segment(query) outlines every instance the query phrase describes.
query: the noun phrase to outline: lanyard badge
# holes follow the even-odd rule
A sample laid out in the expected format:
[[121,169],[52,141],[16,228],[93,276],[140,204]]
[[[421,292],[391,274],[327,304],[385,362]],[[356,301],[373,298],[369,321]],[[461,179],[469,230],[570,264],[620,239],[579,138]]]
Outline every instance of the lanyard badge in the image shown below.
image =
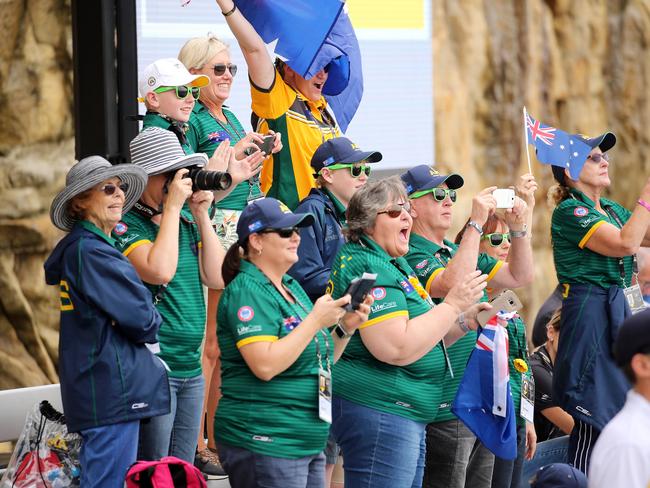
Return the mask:
[[520,416],[524,418],[527,421],[532,423],[534,420],[534,407],[535,389],[534,378],[528,373],[522,374],[521,402],[520,407]]
[[624,294],[631,311],[633,315],[646,309],[646,305],[640,287],[637,282],[637,284],[627,287],[623,289]]
[[[329,355],[329,343],[327,339],[327,334],[321,329],[314,338],[317,349],[317,356],[319,369],[318,376],[318,400],[319,418],[324,421],[330,424],[332,423],[332,382],[331,369]],[[325,340],[326,347],[325,364],[325,369],[323,364],[318,337],[322,333]]]

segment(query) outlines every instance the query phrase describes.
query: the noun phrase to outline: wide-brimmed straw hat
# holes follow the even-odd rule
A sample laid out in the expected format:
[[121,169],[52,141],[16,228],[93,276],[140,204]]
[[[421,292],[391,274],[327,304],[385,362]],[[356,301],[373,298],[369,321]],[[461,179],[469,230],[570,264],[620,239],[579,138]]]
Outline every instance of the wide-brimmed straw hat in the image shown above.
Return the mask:
[[130,143],[130,153],[132,163],[145,170],[148,175],[157,175],[193,166],[202,167],[208,163],[208,156],[202,153],[195,153],[186,155],[176,135],[171,131],[157,127],[147,127],[136,136]]
[[67,174],[65,188],[53,199],[50,209],[50,217],[53,224],[63,231],[70,231],[78,219],[72,216],[69,211],[69,202],[76,196],[102,182],[113,177],[118,177],[123,182],[128,184],[123,209],[124,214],[137,202],[145,188],[147,180],[147,174],[143,169],[131,164],[123,164],[113,165],[103,157],[94,155],[82,159],[71,168]]

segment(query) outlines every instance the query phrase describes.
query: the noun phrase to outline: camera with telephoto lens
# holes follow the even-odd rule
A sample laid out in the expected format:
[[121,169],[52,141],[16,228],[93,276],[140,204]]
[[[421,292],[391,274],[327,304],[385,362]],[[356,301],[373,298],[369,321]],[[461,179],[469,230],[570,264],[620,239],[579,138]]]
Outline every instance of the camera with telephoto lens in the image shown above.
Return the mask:
[[217,191],[227,190],[232,185],[232,178],[230,174],[226,172],[205,170],[199,167],[191,167],[185,177],[192,179],[193,186],[192,191],[202,190]]

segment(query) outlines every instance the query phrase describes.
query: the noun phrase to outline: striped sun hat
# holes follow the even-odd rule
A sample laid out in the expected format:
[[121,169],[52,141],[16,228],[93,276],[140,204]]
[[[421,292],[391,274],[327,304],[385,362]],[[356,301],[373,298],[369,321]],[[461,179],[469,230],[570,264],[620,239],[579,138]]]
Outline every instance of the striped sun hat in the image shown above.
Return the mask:
[[208,158],[204,153],[185,154],[176,135],[172,132],[158,127],[148,127],[138,134],[130,143],[131,162],[145,170],[148,175],[156,175],[173,171],[183,168],[194,166],[203,166],[207,164]]
[[143,169],[131,164],[123,164],[113,165],[101,156],[90,156],[81,160],[72,167],[67,174],[65,188],[53,199],[50,209],[50,217],[53,224],[63,231],[70,231],[78,219],[73,217],[69,211],[69,202],[76,196],[102,182],[116,176],[123,182],[128,184],[123,209],[124,214],[137,202],[145,188],[148,177]]

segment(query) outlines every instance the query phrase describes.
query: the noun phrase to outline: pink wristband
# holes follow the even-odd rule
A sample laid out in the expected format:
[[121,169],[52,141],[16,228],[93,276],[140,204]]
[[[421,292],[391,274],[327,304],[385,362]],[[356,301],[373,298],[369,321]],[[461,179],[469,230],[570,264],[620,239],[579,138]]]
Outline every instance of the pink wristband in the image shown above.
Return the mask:
[[638,199],[637,203],[642,206],[647,210],[650,211],[650,204],[642,199]]

